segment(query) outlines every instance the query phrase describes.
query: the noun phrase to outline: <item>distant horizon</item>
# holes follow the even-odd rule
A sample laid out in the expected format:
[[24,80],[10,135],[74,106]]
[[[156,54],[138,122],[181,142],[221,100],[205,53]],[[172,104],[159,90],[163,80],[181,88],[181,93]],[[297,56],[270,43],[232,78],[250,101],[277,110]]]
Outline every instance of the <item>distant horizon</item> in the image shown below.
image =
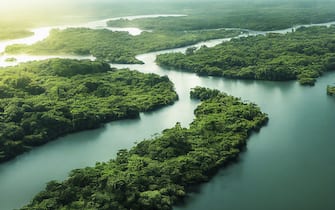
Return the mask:
[[[46,0],[32,0],[28,1],[24,0],[11,0],[2,4],[0,8],[0,25],[10,25],[14,24],[23,28],[30,27],[34,27],[49,24],[61,24],[65,22],[78,22],[92,20],[95,18],[104,18],[133,15],[160,14],[164,13],[175,14],[190,14],[195,7],[196,9],[196,3],[202,4],[206,3],[206,7],[215,4],[216,8],[224,10],[226,5],[231,8],[238,7],[248,8],[259,4],[260,6],[264,5],[265,7],[273,5],[280,6],[285,6],[284,1],[293,5],[297,3],[298,7],[305,8],[322,7],[325,2],[333,2],[330,0],[297,0],[293,1],[287,0],[208,0],[149,0],[126,0],[121,2],[117,0],[60,0],[56,1]],[[141,10],[137,10],[141,4]]]

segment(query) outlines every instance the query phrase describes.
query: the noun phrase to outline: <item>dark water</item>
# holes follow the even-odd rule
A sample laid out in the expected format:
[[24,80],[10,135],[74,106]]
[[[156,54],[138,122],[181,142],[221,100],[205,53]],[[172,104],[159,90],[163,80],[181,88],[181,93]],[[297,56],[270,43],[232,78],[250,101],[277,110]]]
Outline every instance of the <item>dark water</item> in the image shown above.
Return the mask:
[[119,149],[132,147],[135,141],[139,141],[172,126],[177,122],[181,122],[184,127],[193,120],[193,112],[198,102],[189,99],[189,89],[198,85],[222,90],[230,94],[258,104],[264,112],[268,113],[270,118],[269,124],[258,133],[252,135],[248,143],[246,151],[241,155],[239,162],[221,171],[208,183],[201,185],[196,193],[192,193],[184,205],[178,206],[174,210],[209,210],[230,209],[234,210],[303,209],[310,209],[335,210],[335,128],[335,99],[326,95],[326,85],[335,82],[335,73],[328,74],[319,79],[315,87],[302,87],[296,82],[275,82],[230,80],[208,77],[199,77],[193,74],[164,70],[154,64],[155,53],[137,56],[147,64],[130,66],[118,65],[114,66],[136,68],[143,72],[152,72],[162,75],[167,75],[175,84],[180,100],[173,105],[150,113],[141,114],[141,119],[121,121],[110,123],[99,129],[66,136],[23,155],[12,161],[0,165],[0,210],[18,208],[27,203],[37,193],[44,188],[46,182],[54,179],[63,180],[71,169],[94,165],[98,161],[106,161],[114,157]]

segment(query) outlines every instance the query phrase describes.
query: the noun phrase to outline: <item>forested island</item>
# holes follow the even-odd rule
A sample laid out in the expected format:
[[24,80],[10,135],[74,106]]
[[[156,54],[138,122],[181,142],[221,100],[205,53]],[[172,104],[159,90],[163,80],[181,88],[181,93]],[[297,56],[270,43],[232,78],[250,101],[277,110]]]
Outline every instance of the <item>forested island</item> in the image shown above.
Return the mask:
[[6,58],[5,61],[8,62],[13,62],[17,61],[17,59],[13,57],[8,57],[10,58]]
[[52,181],[48,183],[46,189],[35,196],[31,203],[21,209],[94,209],[105,210],[113,209],[124,210],[128,209],[147,210],[167,210],[172,209],[172,205],[186,196],[188,186],[207,181],[214,175],[217,170],[237,158],[238,155],[245,144],[252,131],[258,131],[268,120],[267,115],[261,112],[255,104],[243,102],[239,99],[214,90],[198,87],[191,91],[191,98],[201,99],[202,103],[194,111],[196,117],[189,128],[184,128],[178,123],[172,128],[164,130],[162,134],[150,140],[144,140],[129,150],[120,150],[116,158],[104,163],[97,163],[95,167],[73,170],[65,181],[61,182]]
[[315,81],[323,72],[335,70],[335,26],[328,27],[302,27],[291,33],[283,34],[278,34],[270,33],[265,35],[252,36],[234,39],[229,42],[225,42],[212,48],[203,47],[199,49],[189,48],[185,54],[181,53],[173,53],[158,55],[156,61],[160,66],[171,67],[184,71],[194,72],[200,75],[220,76],[228,78],[250,79],[261,80],[272,80],[276,81],[283,80],[293,80],[298,79],[302,85],[314,85]]
[[53,59],[42,61],[25,63],[18,66],[0,69],[0,162],[10,159],[34,147],[45,143],[65,134],[77,131],[96,128],[103,123],[115,120],[140,117],[138,112],[152,110],[173,103],[178,97],[174,89],[174,85],[166,76],[160,77],[154,74],[146,74],[126,69],[118,70],[110,68],[109,64],[98,61],[58,59]]
[[221,38],[236,36],[242,32],[238,30],[227,30],[199,31],[187,32],[183,31],[175,32],[144,32],[138,36],[133,36],[125,32],[114,32],[107,30],[95,30],[83,28],[71,28],[64,30],[52,30],[50,36],[46,39],[31,46],[25,45],[13,45],[6,48],[6,53],[13,54],[21,53],[42,55],[57,54],[93,55],[100,60],[111,63],[134,64],[143,63],[135,58],[136,55],[154,51],[181,47],[186,46],[207,40]]
[[327,94],[331,96],[335,95],[335,86],[333,85],[328,85],[327,88]]

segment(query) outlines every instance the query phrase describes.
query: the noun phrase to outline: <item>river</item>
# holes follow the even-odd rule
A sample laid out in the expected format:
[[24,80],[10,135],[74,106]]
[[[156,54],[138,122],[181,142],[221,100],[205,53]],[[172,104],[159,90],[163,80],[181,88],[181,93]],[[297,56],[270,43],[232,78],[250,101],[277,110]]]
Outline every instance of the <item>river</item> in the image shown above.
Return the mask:
[[[209,182],[201,185],[191,194],[184,204],[177,205],[174,210],[200,210],[207,209],[212,210],[231,209],[235,210],[302,209],[313,210],[317,209],[328,210],[335,210],[335,169],[333,165],[335,158],[335,140],[335,99],[326,95],[326,85],[334,82],[335,74],[331,73],[326,74],[319,79],[314,87],[302,87],[296,81],[282,82],[232,80],[210,77],[200,77],[194,74],[163,69],[154,63],[156,55],[165,52],[179,51],[184,52],[186,47],[136,56],[143,61],[144,65],[111,65],[115,67],[127,67],[147,73],[155,73],[161,75],[166,75],[173,81],[180,99],[175,104],[153,112],[141,113],[140,119],[118,121],[107,124],[101,128],[69,135],[35,149],[18,157],[13,160],[0,165],[0,210],[7,210],[20,207],[28,202],[37,193],[44,188],[46,182],[54,179],[63,180],[71,169],[92,166],[98,161],[106,161],[114,157],[119,149],[132,147],[136,141],[140,141],[175,125],[179,121],[183,126],[187,126],[194,118],[193,111],[199,102],[189,99],[189,90],[198,85],[221,90],[227,93],[258,104],[264,112],[269,114],[270,120],[267,126],[251,136],[246,149],[241,155],[238,162],[221,171]],[[200,43],[196,46],[206,45],[214,46],[225,39]]]

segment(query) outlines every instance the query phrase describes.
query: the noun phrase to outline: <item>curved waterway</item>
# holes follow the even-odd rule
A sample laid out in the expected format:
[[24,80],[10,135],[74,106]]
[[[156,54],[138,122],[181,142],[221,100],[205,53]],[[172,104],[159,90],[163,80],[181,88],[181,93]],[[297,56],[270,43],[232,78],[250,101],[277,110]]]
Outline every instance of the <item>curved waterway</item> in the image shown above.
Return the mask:
[[[184,52],[186,47],[136,56],[146,64],[142,65],[111,65],[120,68],[126,67],[148,73],[155,73],[161,75],[167,75],[173,82],[180,99],[173,105],[148,113],[142,113],[139,119],[118,121],[106,124],[103,128],[78,133],[65,136],[22,155],[13,160],[0,165],[0,210],[7,210],[18,208],[27,203],[37,193],[45,187],[45,183],[54,179],[63,180],[71,169],[92,166],[98,161],[106,161],[114,157],[119,149],[132,147],[136,141],[140,141],[175,125],[179,121],[183,126],[187,126],[194,118],[193,111],[200,102],[189,99],[189,90],[196,86],[203,86],[218,89],[227,93],[258,104],[264,112],[268,113],[270,118],[269,124],[258,133],[253,134],[249,140],[246,150],[242,154],[238,162],[219,172],[210,182],[203,184],[194,190],[184,204],[177,205],[174,210],[219,210],[224,209],[235,210],[302,209],[313,210],[317,209],[328,210],[335,210],[335,168],[333,164],[335,160],[335,132],[333,128],[335,124],[335,99],[326,95],[326,85],[335,82],[335,73],[329,73],[320,78],[314,87],[302,87],[296,82],[279,82],[232,80],[210,77],[200,77],[195,74],[166,70],[156,65],[154,61],[157,54],[177,51]],[[229,39],[201,42],[197,46],[205,45],[212,46]]]

